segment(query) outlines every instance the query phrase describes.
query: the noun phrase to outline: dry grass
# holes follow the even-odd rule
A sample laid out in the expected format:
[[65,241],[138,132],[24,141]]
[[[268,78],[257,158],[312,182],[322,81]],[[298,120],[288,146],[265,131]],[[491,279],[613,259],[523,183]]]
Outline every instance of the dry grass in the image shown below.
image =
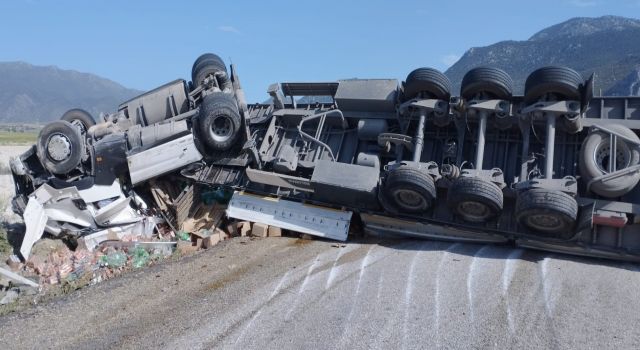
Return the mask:
[[0,256],[4,256],[4,254],[11,252],[13,248],[12,247],[9,243],[7,237],[7,232],[5,226],[4,228],[4,223],[0,223]]
[[18,132],[6,131],[0,131],[0,145],[14,145],[31,144],[35,143],[38,133],[39,132],[33,131]]

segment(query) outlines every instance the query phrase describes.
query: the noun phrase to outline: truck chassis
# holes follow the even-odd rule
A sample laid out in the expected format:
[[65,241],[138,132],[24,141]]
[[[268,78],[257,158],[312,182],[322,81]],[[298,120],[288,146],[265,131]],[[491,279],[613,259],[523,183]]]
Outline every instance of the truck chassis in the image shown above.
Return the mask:
[[[403,83],[393,79],[355,79],[321,83],[280,83],[269,86],[270,103],[247,104],[234,66],[229,73],[216,55],[206,54],[194,62],[192,82],[177,80],[125,103],[103,123],[78,127],[87,150],[71,169],[57,169],[54,163],[68,161],[70,138],[49,139],[11,164],[16,184],[15,212],[23,214],[31,195],[43,184],[54,182],[59,186],[75,186],[82,180],[111,185],[117,179],[125,191],[149,192],[151,178],[172,176],[200,186],[222,187],[239,191],[233,197],[252,194],[288,201],[281,206],[304,212],[305,204],[347,211],[363,223],[365,231],[371,234],[406,236],[448,240],[510,244],[549,251],[622,260],[640,261],[640,138],[640,97],[592,97],[593,76],[586,80],[568,67],[542,67],[528,77],[524,96],[512,96],[512,80],[501,70],[483,66],[470,71],[464,78],[459,96],[452,96],[448,79],[440,72],[427,68],[414,69]],[[182,155],[166,152],[180,142],[186,143]]]

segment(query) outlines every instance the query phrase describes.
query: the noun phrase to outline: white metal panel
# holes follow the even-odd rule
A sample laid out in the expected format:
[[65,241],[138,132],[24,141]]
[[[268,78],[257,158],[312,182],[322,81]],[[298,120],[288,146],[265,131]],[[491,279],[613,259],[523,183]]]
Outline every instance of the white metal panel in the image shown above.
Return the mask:
[[141,182],[196,162],[202,159],[202,155],[198,151],[194,142],[193,135],[189,134],[182,137],[141,152],[127,157],[128,164],[131,180],[134,185]]
[[24,212],[23,217],[26,228],[20,250],[21,255],[25,260],[29,257],[31,249],[34,243],[42,237],[47,220],[46,214],[42,204],[33,197],[30,197]]
[[232,197],[226,210],[227,216],[238,219],[262,223],[290,230],[341,241],[345,241],[347,238],[352,212],[348,211],[342,211],[303,204],[291,201],[267,197],[258,196],[241,192],[235,192]]
[[83,190],[78,190],[79,195],[86,203],[90,203],[112,198],[117,197],[122,197],[123,195],[119,181],[117,179],[110,185],[94,185],[87,189]]

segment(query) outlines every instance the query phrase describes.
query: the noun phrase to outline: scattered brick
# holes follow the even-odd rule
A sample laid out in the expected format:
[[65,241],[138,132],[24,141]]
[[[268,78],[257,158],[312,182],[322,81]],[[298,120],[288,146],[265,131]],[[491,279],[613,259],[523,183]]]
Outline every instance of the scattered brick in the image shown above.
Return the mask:
[[271,237],[281,237],[282,235],[282,229],[278,227],[272,226],[270,226],[268,230],[268,236]]
[[251,231],[251,235],[257,237],[267,237],[268,233],[269,225],[268,225],[261,223],[254,223],[252,226]]
[[208,249],[214,246],[220,242],[221,238],[219,234],[217,233],[215,233],[207,237],[203,240],[203,248]]
[[186,241],[178,241],[177,244],[176,250],[182,255],[186,255],[191,254],[195,252],[199,249],[199,247],[192,244],[192,242]]

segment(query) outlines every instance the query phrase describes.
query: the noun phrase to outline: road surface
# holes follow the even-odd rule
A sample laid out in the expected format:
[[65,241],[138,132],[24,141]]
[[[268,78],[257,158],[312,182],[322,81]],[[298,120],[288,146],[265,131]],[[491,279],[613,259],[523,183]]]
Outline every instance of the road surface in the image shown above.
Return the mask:
[[499,246],[408,240],[384,241],[364,240],[336,248],[332,242],[306,241],[289,238],[248,239],[240,238],[228,241],[210,250],[173,262],[165,263],[84,289],[63,299],[0,319],[0,348],[59,348],[63,349],[150,348],[326,349],[331,348],[353,349],[404,348],[621,349],[640,348],[640,276],[638,265],[566,256]]

